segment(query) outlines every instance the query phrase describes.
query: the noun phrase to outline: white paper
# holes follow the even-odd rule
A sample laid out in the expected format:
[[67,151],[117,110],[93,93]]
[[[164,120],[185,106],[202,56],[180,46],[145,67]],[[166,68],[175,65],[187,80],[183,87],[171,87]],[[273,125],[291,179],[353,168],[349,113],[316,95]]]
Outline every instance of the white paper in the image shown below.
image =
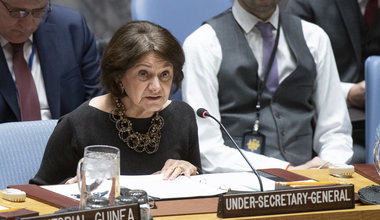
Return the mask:
[[131,189],[141,189],[146,191],[150,196],[157,197],[161,199],[178,198],[196,197],[205,196],[212,196],[220,194],[226,191],[204,184],[200,184],[200,183],[189,178],[184,176],[180,176],[173,180],[163,180],[163,175],[144,175],[142,176],[120,176],[120,186],[125,187]]
[[[207,174],[192,176],[189,178],[184,176],[180,176],[174,180],[163,180],[161,175],[120,175],[120,187],[125,187],[131,189],[141,189],[146,191],[148,195],[162,199],[186,198],[197,197],[215,196],[226,192],[230,189],[234,191],[259,191],[260,187],[257,177],[253,173],[245,172],[240,172],[236,173],[227,173]],[[41,186],[44,188],[71,198],[78,199],[79,191],[78,184],[68,184],[64,185],[57,185]],[[275,186],[275,181],[269,179],[264,177],[261,177],[265,191],[274,190]]]
[[[225,190],[230,189],[236,191],[260,191],[260,185],[257,176],[252,173],[246,172],[235,172],[233,173],[222,173],[208,174],[193,176],[192,179],[196,180],[201,183],[202,183],[218,188]],[[264,191],[273,190],[275,189],[275,181],[269,179],[264,177],[261,177],[262,182]]]
[[77,183],[73,184],[65,184],[53,185],[49,185],[41,186],[41,187],[46,189],[71,198],[75,199],[79,201],[80,191]]
[[4,210],[9,209],[8,207],[0,206],[0,210]]

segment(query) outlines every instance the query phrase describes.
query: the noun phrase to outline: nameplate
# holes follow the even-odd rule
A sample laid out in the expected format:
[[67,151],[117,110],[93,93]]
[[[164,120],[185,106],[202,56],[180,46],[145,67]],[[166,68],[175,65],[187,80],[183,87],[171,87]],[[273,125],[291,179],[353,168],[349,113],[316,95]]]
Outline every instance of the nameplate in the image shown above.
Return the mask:
[[238,217],[263,215],[300,212],[313,211],[355,208],[354,185],[348,185],[324,186],[323,187],[307,188],[291,189],[275,191],[261,192],[257,192],[249,194],[224,194],[219,196],[217,216],[221,218]]
[[105,208],[99,209],[84,210],[57,214],[45,215],[33,217],[22,218],[22,220],[115,220],[113,219],[122,220],[140,220],[140,210],[138,204],[134,204],[130,205],[113,206]]

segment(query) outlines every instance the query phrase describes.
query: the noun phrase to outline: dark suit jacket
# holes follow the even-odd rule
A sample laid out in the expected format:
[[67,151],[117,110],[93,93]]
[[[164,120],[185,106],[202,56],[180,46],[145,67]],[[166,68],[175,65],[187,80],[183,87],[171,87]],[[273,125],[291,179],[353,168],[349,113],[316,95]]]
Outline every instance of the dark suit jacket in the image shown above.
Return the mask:
[[380,55],[380,13],[377,14],[377,19],[372,28],[368,31],[358,5],[357,0],[289,0],[285,11],[292,13],[299,16],[303,19],[319,25],[329,35],[333,49],[340,76],[341,81],[355,83],[364,79],[363,62],[370,55]]
[[[33,43],[39,56],[47,97],[52,117],[56,119],[65,114],[73,110],[86,100],[99,94],[99,83],[100,63],[95,41],[94,37],[88,28],[84,17],[77,12],[58,6],[53,6],[51,12],[45,15],[33,36]],[[0,49],[0,123],[12,121],[20,121],[20,112],[17,99],[17,90],[6,62],[3,51]]]

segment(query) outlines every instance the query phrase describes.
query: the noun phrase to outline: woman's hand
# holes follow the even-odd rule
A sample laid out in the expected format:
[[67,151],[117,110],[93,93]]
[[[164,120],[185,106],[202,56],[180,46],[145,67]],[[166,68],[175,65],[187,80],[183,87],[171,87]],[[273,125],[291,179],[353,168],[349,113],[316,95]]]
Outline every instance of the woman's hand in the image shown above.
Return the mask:
[[196,175],[198,173],[196,167],[187,161],[181,160],[168,159],[165,163],[165,164],[161,171],[157,172],[163,174],[163,179],[166,180],[173,180],[179,176],[180,175],[184,175],[188,177],[192,175]]
[[66,184],[73,184],[78,182],[77,177],[76,175],[75,177],[71,178],[64,183]]
[[[290,170],[310,169],[315,168],[330,168],[328,167],[332,164],[330,163],[328,163],[326,164],[327,161],[324,160],[319,157],[314,157],[313,159],[301,165],[293,167],[294,166],[291,166],[287,169]],[[322,166],[324,167],[321,167]]]

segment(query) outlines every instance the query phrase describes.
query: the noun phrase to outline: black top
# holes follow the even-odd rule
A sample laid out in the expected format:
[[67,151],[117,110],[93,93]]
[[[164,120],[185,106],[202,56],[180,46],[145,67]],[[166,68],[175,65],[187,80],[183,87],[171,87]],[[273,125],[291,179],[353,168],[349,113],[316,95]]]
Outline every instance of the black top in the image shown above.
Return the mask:
[[[162,169],[167,159],[176,159],[185,160],[193,164],[194,166],[201,167],[197,129],[195,114],[192,108],[186,103],[179,101],[172,101],[171,104],[158,113],[164,118],[164,124],[161,130],[161,138],[158,151],[153,154],[139,153],[130,148],[120,139],[114,122],[110,120],[110,114],[102,111],[89,105],[89,100],[75,110],[61,118],[47,144],[40,168],[38,172],[34,178],[29,181],[33,184],[56,184],[61,183],[68,178],[76,176],[76,170],[78,162],[83,156],[85,146],[98,144],[115,146],[120,149],[120,173],[123,175],[138,175],[151,174]],[[151,118],[129,118],[133,125],[133,130],[141,133],[145,133],[150,125]]]

